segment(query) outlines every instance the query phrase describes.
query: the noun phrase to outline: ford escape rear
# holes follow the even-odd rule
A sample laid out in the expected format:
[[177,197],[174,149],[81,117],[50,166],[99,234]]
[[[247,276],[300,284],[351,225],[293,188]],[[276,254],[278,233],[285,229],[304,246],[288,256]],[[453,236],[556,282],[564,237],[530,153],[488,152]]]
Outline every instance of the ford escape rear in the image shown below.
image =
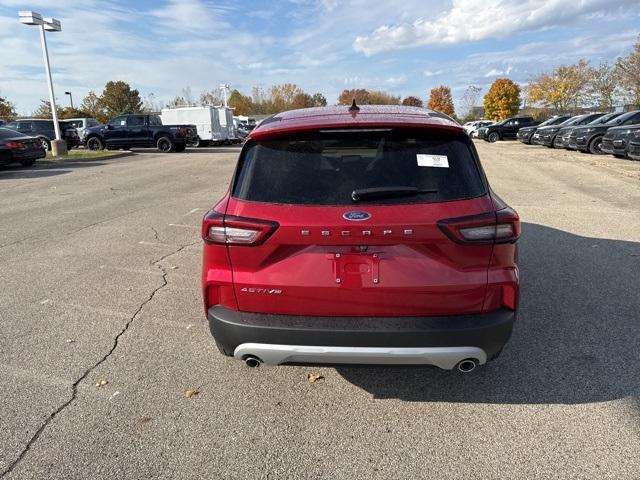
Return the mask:
[[229,192],[204,218],[203,296],[210,329],[221,352],[252,364],[329,363],[428,364],[467,371],[497,356],[510,337],[518,305],[518,278],[516,241],[521,230],[518,215],[490,190],[473,145],[460,126],[441,114],[423,109],[356,105],[291,111],[273,116],[251,132],[242,151]]

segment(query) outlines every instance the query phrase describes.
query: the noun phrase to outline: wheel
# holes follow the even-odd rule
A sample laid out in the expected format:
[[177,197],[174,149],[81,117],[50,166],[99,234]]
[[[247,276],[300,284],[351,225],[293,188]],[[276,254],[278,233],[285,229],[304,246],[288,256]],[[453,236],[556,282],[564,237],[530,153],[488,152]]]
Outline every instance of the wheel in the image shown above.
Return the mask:
[[196,137],[196,138],[191,144],[192,147],[198,148],[202,146],[204,146],[204,142],[201,140],[199,136]]
[[176,144],[174,147],[174,152],[184,152],[186,148],[186,144]]
[[43,149],[47,150],[45,151],[50,151],[51,149],[51,144],[49,140],[43,137],[40,137],[40,139],[42,143]]
[[36,159],[27,159],[29,160],[24,160],[20,161],[20,164],[24,167],[29,167],[35,164]]
[[167,153],[168,153],[174,150],[174,146],[173,142],[169,137],[165,136],[162,136],[157,139],[156,144],[157,148],[160,152]]
[[602,154],[601,147],[602,140],[602,136],[593,139],[589,144],[588,148],[590,153],[595,154]]
[[492,132],[487,138],[487,140],[491,143],[493,143],[499,140],[499,134],[496,132]]
[[88,150],[94,150],[92,151],[102,150],[105,148],[103,142],[97,137],[90,137],[86,142],[86,146]]

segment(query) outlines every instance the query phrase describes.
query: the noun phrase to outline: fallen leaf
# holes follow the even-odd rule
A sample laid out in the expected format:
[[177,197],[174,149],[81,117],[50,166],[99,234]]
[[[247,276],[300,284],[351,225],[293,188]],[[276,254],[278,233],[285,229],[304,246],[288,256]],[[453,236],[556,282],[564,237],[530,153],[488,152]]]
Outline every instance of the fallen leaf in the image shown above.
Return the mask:
[[315,383],[320,380],[324,379],[324,376],[320,375],[321,374],[310,373],[307,375],[307,379],[309,383]]
[[171,269],[175,269],[173,270],[180,268],[177,266],[172,266]]
[[77,341],[74,339],[66,339],[66,343],[72,344],[70,343],[74,343]]
[[110,396],[109,401],[110,401],[117,396],[121,394],[121,392],[120,391],[116,391]]
[[148,423],[152,421],[152,418],[148,416],[144,416],[140,418],[138,422],[141,424],[143,424]]
[[199,394],[200,393],[199,390],[195,389],[186,389],[184,393],[185,398],[191,398],[194,396]]
[[95,385],[97,387],[101,387],[107,384],[108,384],[108,380],[104,379],[100,379]]

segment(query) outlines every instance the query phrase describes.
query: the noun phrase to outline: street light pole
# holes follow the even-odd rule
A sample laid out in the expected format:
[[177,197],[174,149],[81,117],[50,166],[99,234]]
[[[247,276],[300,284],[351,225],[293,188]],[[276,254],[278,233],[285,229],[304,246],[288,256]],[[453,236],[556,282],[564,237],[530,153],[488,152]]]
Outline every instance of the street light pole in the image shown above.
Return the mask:
[[51,108],[56,136],[56,140],[62,141],[61,133],[58,121],[52,77],[51,75],[49,58],[47,45],[44,24],[39,25],[41,42],[43,54],[43,58],[48,81],[48,87],[49,91]]
[[69,91],[65,91],[65,94],[70,96],[70,104],[72,110],[74,108],[73,103],[72,92]]
[[47,77],[51,108],[56,138],[51,143],[52,156],[67,155],[67,147],[66,143],[62,138],[58,118],[51,72],[45,31],[56,32],[61,31],[61,24],[59,20],[52,18],[44,18],[38,13],[31,11],[18,11],[19,21],[25,25],[38,26],[40,30],[40,36],[44,63]]

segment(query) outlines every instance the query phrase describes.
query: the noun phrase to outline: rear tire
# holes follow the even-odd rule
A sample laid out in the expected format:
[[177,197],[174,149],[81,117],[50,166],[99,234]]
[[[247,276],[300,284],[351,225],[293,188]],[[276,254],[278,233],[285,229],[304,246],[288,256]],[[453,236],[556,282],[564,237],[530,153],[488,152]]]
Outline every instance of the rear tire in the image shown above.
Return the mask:
[[86,149],[96,151],[104,149],[104,145],[100,138],[96,137],[90,137],[86,142]]
[[494,143],[500,139],[500,137],[498,133],[496,132],[491,132],[493,133],[489,134],[487,138],[488,142],[493,143]]
[[590,153],[599,155],[603,153],[600,148],[602,143],[602,136],[593,139],[589,144],[588,148]]
[[51,151],[51,144],[49,140],[43,137],[40,137],[41,143],[42,141],[43,149],[45,149],[47,151]]
[[198,148],[204,146],[204,142],[201,140],[199,136],[197,136],[194,142],[191,143],[191,146],[195,148]]
[[169,137],[165,136],[162,136],[158,138],[156,142],[156,146],[159,151],[163,153],[168,153],[175,150],[174,149],[175,147],[173,142]]

